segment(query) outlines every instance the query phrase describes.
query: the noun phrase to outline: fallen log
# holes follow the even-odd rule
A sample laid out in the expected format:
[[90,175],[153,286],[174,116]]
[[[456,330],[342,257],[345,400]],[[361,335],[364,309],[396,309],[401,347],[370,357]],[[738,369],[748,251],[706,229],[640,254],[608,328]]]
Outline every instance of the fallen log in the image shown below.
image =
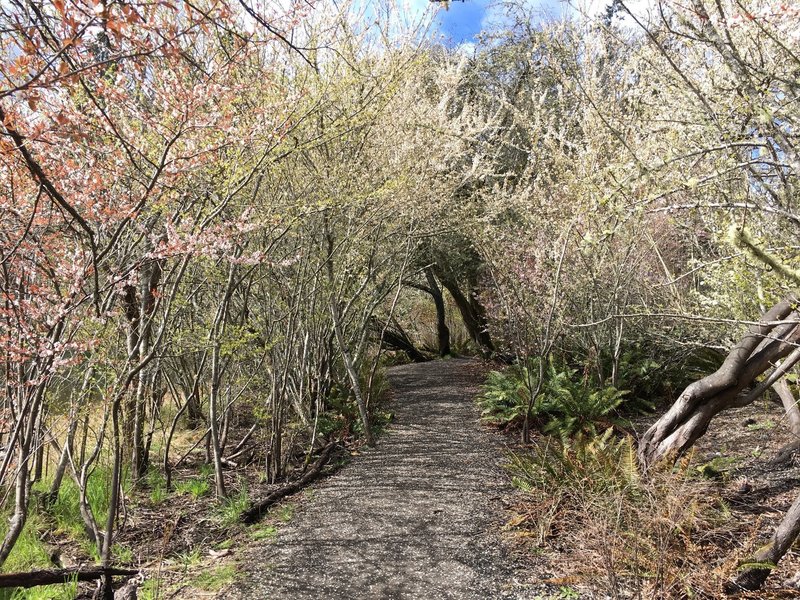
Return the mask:
[[119,576],[132,577],[138,574],[137,570],[122,569],[114,568],[92,567],[94,568],[74,568],[51,570],[43,570],[19,573],[0,574],[0,588],[9,588],[13,587],[24,588],[29,588],[47,585],[53,585],[70,583],[74,581],[92,581],[108,576]]
[[241,523],[248,524],[252,524],[260,520],[273,505],[284,498],[299,491],[317,479],[322,475],[322,471],[330,459],[335,448],[338,447],[338,442],[330,442],[322,451],[320,455],[308,471],[300,478],[267,495],[263,500],[254,504],[238,516]]

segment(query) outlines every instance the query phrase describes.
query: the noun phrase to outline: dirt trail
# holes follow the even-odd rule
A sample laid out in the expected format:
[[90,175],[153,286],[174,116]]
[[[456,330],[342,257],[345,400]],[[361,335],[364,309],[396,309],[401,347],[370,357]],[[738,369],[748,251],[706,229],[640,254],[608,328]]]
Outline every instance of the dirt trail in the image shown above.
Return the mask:
[[276,539],[255,545],[239,555],[243,575],[234,587],[224,590],[218,598],[265,599],[471,599],[536,597],[530,589],[527,594],[516,581],[514,566],[494,531],[502,517],[500,499],[510,488],[500,464],[503,460],[499,437],[481,428],[473,399],[480,383],[480,368],[474,361],[451,360],[397,367],[390,370],[395,421],[379,439],[376,448],[365,451],[337,473],[316,486],[312,498],[303,501],[293,520],[281,529]]

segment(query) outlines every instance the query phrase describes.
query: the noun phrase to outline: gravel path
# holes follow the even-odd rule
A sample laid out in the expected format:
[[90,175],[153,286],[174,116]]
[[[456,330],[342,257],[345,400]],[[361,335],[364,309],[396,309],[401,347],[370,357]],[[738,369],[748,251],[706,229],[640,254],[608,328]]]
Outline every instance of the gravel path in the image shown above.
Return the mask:
[[377,447],[363,452],[333,476],[316,485],[312,498],[302,502],[293,520],[281,529],[276,539],[261,543],[241,553],[240,567],[244,574],[233,589],[224,590],[218,597],[249,599],[451,599],[528,598],[515,582],[514,566],[494,532],[503,517],[499,499],[510,490],[500,465],[503,460],[499,437],[480,428],[473,398],[478,390],[482,370],[476,362],[459,359],[395,367],[390,370],[395,421],[379,439]]

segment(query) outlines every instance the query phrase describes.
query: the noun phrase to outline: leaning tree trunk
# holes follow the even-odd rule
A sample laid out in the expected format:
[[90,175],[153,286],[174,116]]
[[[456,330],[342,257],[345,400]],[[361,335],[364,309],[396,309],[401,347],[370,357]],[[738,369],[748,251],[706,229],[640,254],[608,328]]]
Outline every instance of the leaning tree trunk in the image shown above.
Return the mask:
[[442,272],[437,270],[436,274],[444,288],[447,289],[462,317],[463,322],[472,340],[477,344],[484,354],[492,354],[495,349],[491,336],[488,331],[485,310],[476,297],[473,290],[469,289],[467,293],[462,292],[457,282],[444,276]]
[[[800,315],[795,309],[798,297],[791,295],[766,312],[758,323],[751,326],[749,332],[731,351],[719,369],[714,373],[688,386],[673,405],[643,436],[639,449],[640,461],[645,469],[657,461],[669,457],[674,459],[693,445],[705,432],[712,418],[725,409],[744,406],[755,400],[758,394],[744,392],[754,383],[755,379],[778,361],[792,352],[800,338]],[[765,386],[758,386],[757,391]]]
[[757,551],[745,564],[753,565],[741,572],[736,578],[733,583],[726,588],[726,592],[735,592],[741,590],[756,590],[762,586],[772,570],[791,547],[800,533],[800,495],[794,501],[768,543]]
[[796,443],[800,438],[800,411],[796,400],[786,380],[782,379],[773,386],[779,397],[785,411],[789,428]]
[[794,395],[785,379],[782,379],[773,386],[779,397],[786,412],[787,422],[792,435],[792,441],[779,449],[772,463],[778,465],[787,464],[800,447],[800,409]]
[[378,334],[382,333],[382,340],[384,347],[404,352],[409,360],[417,363],[426,362],[430,359],[417,349],[404,331],[397,326],[397,329],[386,328],[382,331],[377,331]]
[[434,301],[437,317],[437,330],[438,352],[441,357],[446,357],[451,353],[450,342],[450,332],[446,322],[446,315],[445,304],[443,294],[431,267],[426,267],[425,273],[430,293]]

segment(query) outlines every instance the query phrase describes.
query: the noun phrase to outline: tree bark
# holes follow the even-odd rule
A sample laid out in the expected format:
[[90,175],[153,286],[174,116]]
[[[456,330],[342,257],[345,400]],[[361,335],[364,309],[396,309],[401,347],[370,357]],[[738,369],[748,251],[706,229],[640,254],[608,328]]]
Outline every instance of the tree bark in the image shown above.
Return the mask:
[[346,344],[340,322],[340,318],[337,304],[335,299],[331,296],[330,303],[330,309],[333,322],[334,330],[344,364],[351,383],[351,388],[355,397],[364,431],[365,440],[368,446],[374,446],[375,442],[372,433],[365,401],[361,392],[361,385],[350,353]]
[[794,454],[800,447],[800,409],[796,400],[787,382],[783,378],[773,386],[779,397],[786,413],[787,419],[793,440],[779,449],[772,463],[776,465],[781,465],[788,464]]
[[800,411],[797,402],[787,383],[783,378],[774,385],[774,387],[785,410],[790,431],[795,439],[800,441]]
[[[36,436],[36,429],[42,405],[46,385],[42,383],[30,391],[30,395],[27,401],[21,403],[21,413],[18,417],[24,426],[17,441],[18,457],[15,479],[15,496],[13,513],[8,522],[8,528],[0,546],[0,568],[8,558],[24,527],[27,520],[32,481],[29,476],[32,457],[32,445]],[[9,455],[13,452],[13,446],[9,445],[6,450]]]
[[49,490],[45,497],[45,506],[50,507],[54,504],[58,498],[60,487],[68,465],[73,452],[75,436],[77,432],[77,427],[81,420],[79,410],[83,405],[94,376],[94,366],[90,366],[85,373],[82,385],[79,394],[77,403],[70,412],[70,422],[67,435],[61,450],[59,458]]
[[[153,374],[147,365],[140,370],[135,390],[132,456],[132,478],[135,483],[144,477],[149,466],[149,454],[144,437],[144,426],[147,414],[147,401],[152,384]],[[161,281],[162,269],[159,261],[145,261],[142,267],[140,286],[141,305],[139,313],[138,332],[138,345],[137,356],[146,356],[150,349],[152,330],[152,321],[156,303],[155,295]]]
[[431,267],[425,267],[425,273],[431,295],[435,305],[437,317],[437,336],[439,357],[444,357],[451,354],[450,343],[450,332],[446,322],[446,316],[444,298],[442,292]]
[[130,577],[136,575],[138,571],[125,569],[109,568],[84,568],[78,569],[45,570],[21,573],[0,574],[0,589],[13,587],[28,588],[49,585],[56,585],[69,583],[73,581],[93,581],[108,576],[121,576]]
[[745,564],[751,563],[754,565],[740,573],[733,582],[726,587],[726,592],[731,593],[743,590],[755,590],[760,588],[773,569],[790,548],[800,533],[800,497],[798,495],[775,531],[769,543],[758,550]]
[[436,274],[443,287],[449,292],[461,315],[465,326],[471,338],[485,354],[491,354],[496,350],[488,330],[484,309],[471,290],[465,295],[461,290],[457,282],[444,277],[442,273],[437,270]]
[[404,352],[411,361],[416,362],[426,362],[430,359],[423,354],[416,348],[403,331],[396,331],[388,328],[383,331],[383,342],[384,346]]
[[781,359],[791,353],[800,337],[800,329],[797,324],[800,316],[794,309],[798,298],[791,295],[770,309],[759,322],[751,327],[748,333],[731,351],[719,369],[714,373],[688,386],[668,411],[644,434],[639,447],[640,463],[646,468],[656,462],[669,456],[674,459],[692,446],[695,441],[704,434],[712,418],[725,409],[747,405],[755,399],[751,394],[740,394],[747,388],[752,385],[756,378]]
[[371,431],[367,407],[361,390],[361,386],[351,352],[348,348],[341,322],[341,316],[338,303],[334,296],[335,290],[335,281],[333,265],[334,248],[333,237],[326,219],[325,224],[325,238],[327,249],[326,271],[330,288],[329,308],[336,340],[351,384],[351,388],[354,395],[364,431],[365,440],[368,446],[374,446],[375,442]]

